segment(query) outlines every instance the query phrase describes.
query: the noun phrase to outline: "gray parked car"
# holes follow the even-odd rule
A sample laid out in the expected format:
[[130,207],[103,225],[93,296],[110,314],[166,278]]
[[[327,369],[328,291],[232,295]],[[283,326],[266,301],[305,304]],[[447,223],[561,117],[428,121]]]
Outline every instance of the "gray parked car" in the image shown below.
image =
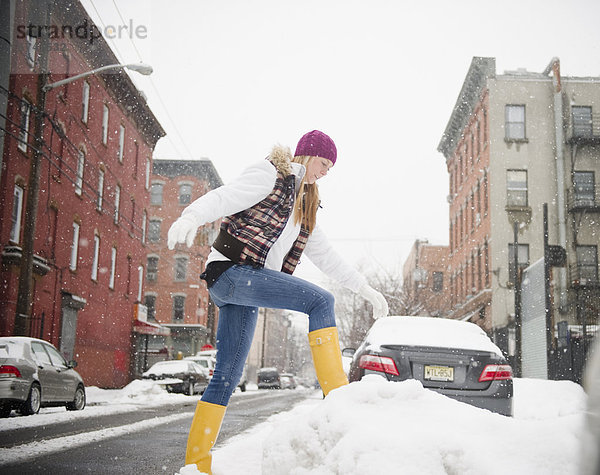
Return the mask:
[[50,406],[65,406],[67,410],[82,410],[86,403],[85,387],[81,376],[73,369],[76,365],[75,361],[67,362],[54,346],[43,340],[26,337],[0,337],[0,417],[8,417],[14,408],[23,415],[29,415],[37,413],[41,407]]
[[481,328],[472,323],[440,318],[409,316],[393,316],[379,319],[373,325],[358,349],[344,349],[344,355],[353,355],[349,373],[349,381],[357,381],[367,374],[381,375],[391,381],[415,379],[421,382],[425,388],[435,391],[457,400],[504,415],[511,416],[513,390],[512,371],[501,351],[489,338]]
[[151,379],[163,384],[168,392],[181,393],[192,395],[198,393],[202,394],[208,385],[209,379],[206,369],[192,361],[186,360],[169,360],[155,363],[150,369],[143,373],[142,378],[147,379]]

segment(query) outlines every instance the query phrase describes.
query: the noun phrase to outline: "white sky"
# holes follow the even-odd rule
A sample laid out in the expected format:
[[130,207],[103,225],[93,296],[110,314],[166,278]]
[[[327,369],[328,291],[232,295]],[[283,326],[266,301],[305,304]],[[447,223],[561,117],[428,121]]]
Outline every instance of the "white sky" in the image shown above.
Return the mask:
[[[148,103],[169,135],[157,144],[155,158],[210,158],[224,181],[230,180],[247,164],[265,157],[276,142],[294,148],[301,134],[316,128],[328,133],[338,145],[338,162],[328,177],[320,181],[323,206],[318,220],[336,247],[351,263],[368,267],[372,262],[390,271],[400,270],[415,238],[426,238],[435,245],[448,243],[448,181],[444,157],[436,150],[473,56],[495,56],[499,73],[523,67],[540,73],[554,56],[560,57],[562,74],[576,76],[600,76],[600,2],[593,0],[475,1],[449,1],[401,2],[394,0],[311,0],[305,1],[275,0],[236,1],[176,0],[168,2],[153,0],[81,0],[99,26],[130,24],[147,26],[148,37],[131,39],[125,34],[110,44],[123,63],[145,61],[155,68],[150,79],[131,72],[132,78],[148,97]],[[316,277],[313,268],[300,266],[300,275]]]

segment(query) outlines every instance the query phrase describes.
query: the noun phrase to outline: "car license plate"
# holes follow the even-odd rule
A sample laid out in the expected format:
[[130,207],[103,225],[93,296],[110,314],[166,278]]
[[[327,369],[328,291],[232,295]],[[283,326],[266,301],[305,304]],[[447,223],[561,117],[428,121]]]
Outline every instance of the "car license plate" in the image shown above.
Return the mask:
[[441,381],[446,382],[454,380],[454,368],[452,367],[432,365],[426,365],[424,368],[424,379],[434,381]]

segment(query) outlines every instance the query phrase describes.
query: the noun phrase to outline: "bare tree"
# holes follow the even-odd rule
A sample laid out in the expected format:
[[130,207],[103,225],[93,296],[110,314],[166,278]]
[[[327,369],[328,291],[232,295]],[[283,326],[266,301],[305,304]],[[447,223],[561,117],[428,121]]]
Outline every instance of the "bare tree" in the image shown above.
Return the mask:
[[[358,295],[334,283],[330,283],[329,287],[336,298],[336,317],[342,345],[356,348],[360,343],[374,322],[371,305]],[[403,286],[401,276],[395,274],[382,273],[368,276],[369,285],[382,293],[388,302],[390,315],[417,315],[423,312],[423,305],[416,300]]]

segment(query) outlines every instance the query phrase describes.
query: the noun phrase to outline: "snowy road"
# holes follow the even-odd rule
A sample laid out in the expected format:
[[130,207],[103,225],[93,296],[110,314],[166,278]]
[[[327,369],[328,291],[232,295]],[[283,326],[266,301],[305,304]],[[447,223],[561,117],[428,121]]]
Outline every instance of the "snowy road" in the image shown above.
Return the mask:
[[[174,474],[183,464],[187,433],[198,396],[168,406],[144,407],[125,413],[97,415],[44,425],[25,426],[12,430],[0,431],[0,474],[127,474],[142,473],[146,475],[159,474]],[[233,396],[223,424],[219,445],[232,436],[238,434],[276,413],[290,409],[293,405],[311,395],[313,391],[253,391]],[[16,421],[26,418],[10,418]]]

